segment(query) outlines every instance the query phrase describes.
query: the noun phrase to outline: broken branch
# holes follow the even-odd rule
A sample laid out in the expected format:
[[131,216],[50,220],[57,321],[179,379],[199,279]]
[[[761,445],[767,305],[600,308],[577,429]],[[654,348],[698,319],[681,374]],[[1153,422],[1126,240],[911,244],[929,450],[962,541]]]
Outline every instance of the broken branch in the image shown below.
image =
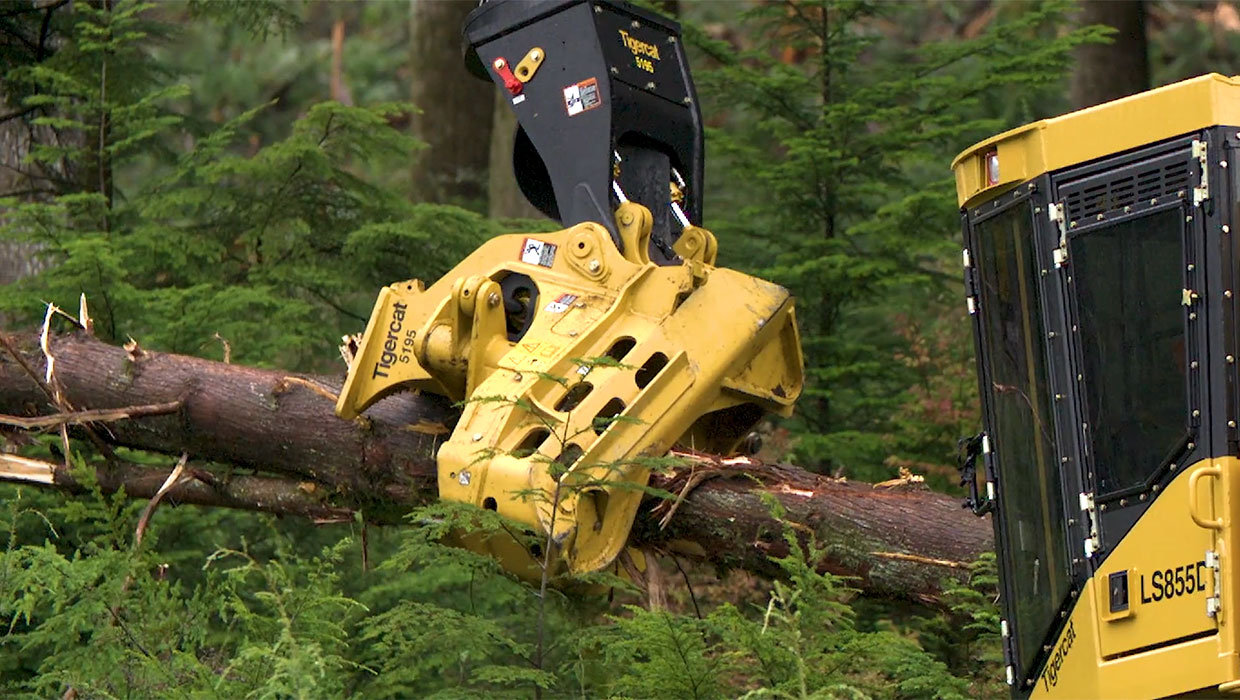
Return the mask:
[[67,412],[28,418],[0,414],[0,424],[8,425],[28,430],[66,425],[80,425],[85,423],[114,421],[154,415],[161,415],[175,412],[181,407],[180,400],[162,403],[134,406],[118,409],[99,409]]

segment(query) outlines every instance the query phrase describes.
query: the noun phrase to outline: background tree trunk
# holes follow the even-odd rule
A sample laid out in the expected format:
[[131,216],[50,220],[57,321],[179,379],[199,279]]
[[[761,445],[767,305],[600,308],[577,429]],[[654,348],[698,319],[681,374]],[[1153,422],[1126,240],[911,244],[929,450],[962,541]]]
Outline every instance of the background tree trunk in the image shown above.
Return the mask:
[[411,170],[414,199],[468,206],[482,206],[486,195],[494,88],[491,83],[475,78],[464,67],[461,32],[465,18],[478,3],[471,0],[411,0],[411,101],[420,112],[412,117],[412,133],[427,144]]
[[[110,422],[92,433],[111,444],[189,456],[200,463],[221,462],[257,472],[243,476],[197,468],[165,497],[193,503],[295,514],[322,520],[340,520],[361,509],[374,522],[396,522],[413,506],[436,498],[434,451],[456,416],[447,402],[428,395],[398,395],[378,403],[361,419],[346,422],[333,416],[334,398],[340,379],[256,369],[181,356],[110,346],[82,333],[54,337],[50,346],[55,362],[55,382],[68,406],[53,406],[40,382],[47,362],[35,335],[7,335],[0,351],[0,414],[0,424],[21,425],[16,416],[158,404],[173,408]],[[935,603],[946,577],[964,575],[970,562],[991,548],[989,525],[960,508],[959,499],[907,485],[883,488],[824,477],[790,466],[695,455],[689,466],[656,476],[651,484],[677,495],[675,502],[652,498],[644,505],[629,541],[634,546],[677,553],[723,568],[739,568],[770,577],[780,573],[769,557],[788,552],[783,533],[789,527],[803,542],[810,536],[827,549],[821,568],[854,578],[850,584],[869,594]],[[100,484],[137,496],[151,495],[169,471],[115,463],[100,468]],[[74,490],[78,485],[60,465],[27,461],[8,463],[0,458],[0,479]],[[777,518],[772,503],[784,512]]]
[[[9,4],[7,20],[0,24],[0,53],[6,60],[0,62],[0,198],[14,197],[22,201],[41,201],[55,195],[78,191],[84,188],[81,172],[65,159],[50,168],[27,162],[32,146],[38,143],[61,145],[81,142],[81,132],[57,130],[49,126],[36,126],[32,120],[46,115],[47,108],[29,109],[22,107],[23,93],[13,85],[5,85],[4,73],[15,67],[40,63],[53,55],[61,42],[53,21],[58,13],[67,14],[73,10],[68,2],[55,1],[41,3]],[[45,270],[49,263],[38,255],[39,246],[25,242],[0,240],[0,286]],[[5,213],[0,209],[0,224]]]
[[[57,192],[41,175],[35,165],[26,163],[35,135],[36,127],[29,122],[37,113],[22,114],[20,110],[14,110],[0,93],[0,115],[6,115],[0,121],[0,198],[13,197],[23,201],[32,201]],[[44,262],[37,257],[38,247],[30,243],[0,239],[0,285],[9,284],[23,277],[38,273],[44,266]],[[0,224],[4,223],[4,212],[0,208]]]
[[[14,197],[22,201],[33,201],[56,192],[46,179],[40,176],[37,166],[25,162],[30,151],[36,128],[29,121],[36,114],[21,115],[20,110],[15,110],[6,103],[4,96],[0,93],[0,115],[9,115],[0,120],[0,198]],[[38,255],[39,246],[29,242],[0,239],[0,285],[9,284],[17,280],[37,273],[46,268],[47,262]],[[0,207],[0,225],[4,225],[5,213]],[[5,322],[4,315],[0,314],[0,326]],[[42,131],[51,131],[43,126]]]
[[1111,43],[1103,44],[1088,43],[1079,46],[1074,50],[1075,64],[1071,77],[1070,94],[1073,107],[1079,109],[1099,104],[1146,90],[1150,87],[1150,73],[1146,27],[1146,0],[1088,0],[1080,3],[1079,22],[1081,26],[1100,24],[1115,28]]

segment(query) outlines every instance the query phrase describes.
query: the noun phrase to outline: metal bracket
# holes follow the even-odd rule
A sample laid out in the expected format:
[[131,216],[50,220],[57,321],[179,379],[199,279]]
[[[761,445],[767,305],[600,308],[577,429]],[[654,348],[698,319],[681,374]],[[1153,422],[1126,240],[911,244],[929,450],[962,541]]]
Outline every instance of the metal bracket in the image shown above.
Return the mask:
[[1193,202],[1194,206],[1199,206],[1210,197],[1209,189],[1208,170],[1208,142],[1200,140],[1194,140],[1192,144],[1192,156],[1198,160],[1200,167],[1200,182],[1199,186],[1193,189]]
[[1059,233],[1059,244],[1053,251],[1052,255],[1054,265],[1057,269],[1065,266],[1068,260],[1067,237],[1067,227],[1065,217],[1065,206],[1061,203],[1052,203],[1048,205],[1048,218],[1055,227]]
[[1079,508],[1085,515],[1088,520],[1089,534],[1083,541],[1083,549],[1086,559],[1093,557],[1101,548],[1097,522],[1097,514],[1095,501],[1092,493],[1083,492],[1079,494]]
[[532,79],[545,58],[545,53],[541,47],[534,47],[528,51],[524,57],[517,65],[514,72],[516,78],[522,83],[527,83]]
[[1211,618],[1216,618],[1219,614],[1221,610],[1220,583],[1221,574],[1220,559],[1218,553],[1212,550],[1206,550],[1205,555],[1205,564],[1213,573],[1213,584],[1212,595],[1206,599],[1206,615]]
[[[974,436],[962,438],[958,441],[957,468],[960,474],[960,485],[965,488],[968,495],[962,506],[971,510],[976,516],[980,517],[994,510],[995,506],[994,491],[988,467],[989,451],[989,439],[984,431]],[[986,479],[986,498],[982,499],[977,482],[977,461],[981,456]]]

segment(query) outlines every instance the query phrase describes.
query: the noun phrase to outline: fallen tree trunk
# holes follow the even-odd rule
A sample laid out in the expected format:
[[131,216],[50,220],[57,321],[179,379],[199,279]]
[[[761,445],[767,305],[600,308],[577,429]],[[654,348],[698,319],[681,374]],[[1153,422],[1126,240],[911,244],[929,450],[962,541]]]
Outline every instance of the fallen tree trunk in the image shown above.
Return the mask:
[[[53,384],[44,383],[48,357],[34,335],[6,335],[0,351],[0,415],[0,423],[27,428],[109,419],[88,429],[97,443],[188,455],[195,465],[222,463],[254,472],[241,474],[192,466],[165,495],[163,500],[299,515],[318,521],[343,521],[359,510],[372,522],[396,522],[410,507],[436,498],[435,448],[447,435],[456,413],[448,403],[434,396],[398,395],[380,402],[357,421],[336,419],[332,409],[341,379],[252,368],[105,344],[83,332],[53,336],[47,346],[54,361]],[[867,593],[935,603],[944,577],[962,574],[970,562],[992,547],[989,526],[961,509],[957,498],[914,488],[881,488],[831,479],[790,466],[695,456],[692,466],[657,476],[654,485],[680,496],[674,501],[651,499],[639,515],[630,542],[637,546],[678,552],[718,566],[742,568],[767,577],[778,573],[769,556],[785,553],[784,524],[826,546],[825,569],[855,578],[852,585]],[[170,471],[114,461],[97,474],[101,487],[147,498],[158,490]],[[0,460],[0,480],[27,482],[72,491],[80,487],[66,467],[10,458]],[[772,515],[772,497],[784,510],[783,522]]]

